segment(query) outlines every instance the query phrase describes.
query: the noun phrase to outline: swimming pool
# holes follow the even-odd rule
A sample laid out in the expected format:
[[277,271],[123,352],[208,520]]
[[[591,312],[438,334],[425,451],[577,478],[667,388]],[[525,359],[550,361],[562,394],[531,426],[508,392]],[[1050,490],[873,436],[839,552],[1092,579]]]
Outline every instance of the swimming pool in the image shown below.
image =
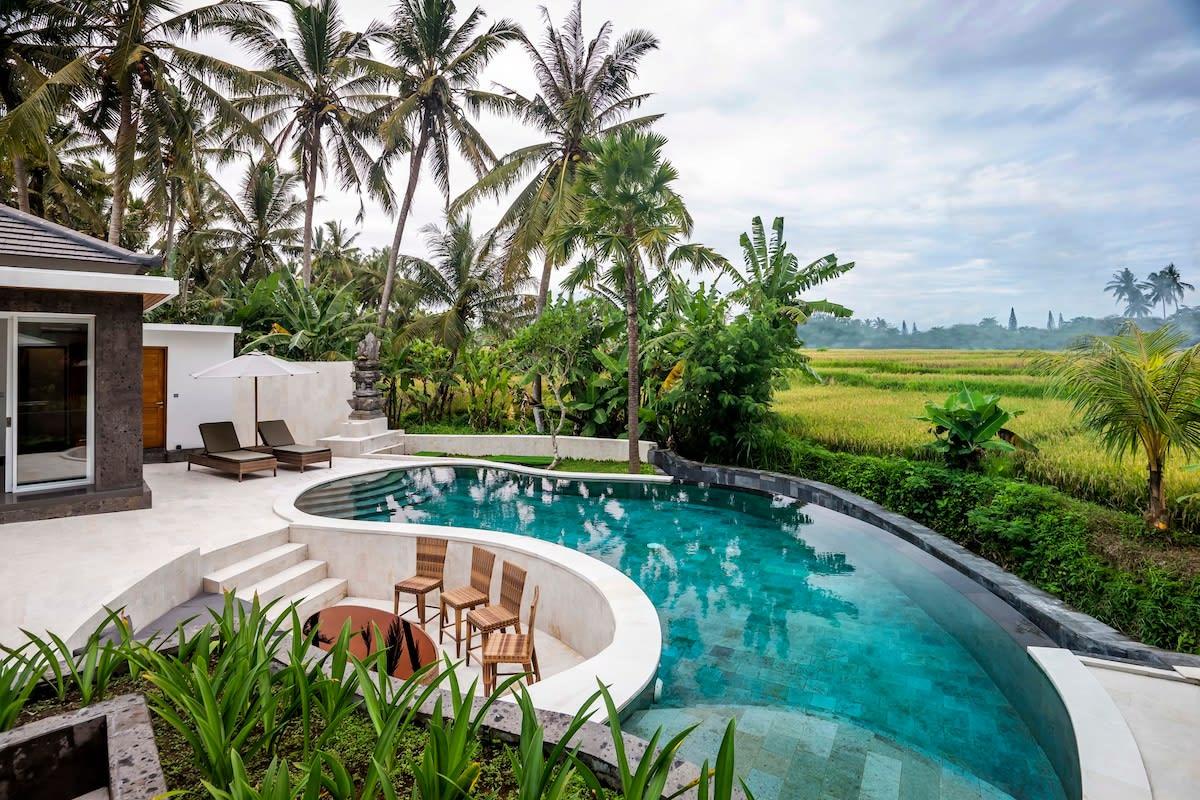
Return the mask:
[[661,690],[651,707],[632,714],[629,730],[646,736],[658,727],[700,726],[682,754],[695,761],[713,756],[726,719],[739,718],[738,764],[761,799],[810,797],[997,798],[1063,798],[1067,795],[1044,747],[1049,731],[1062,734],[1062,718],[1037,712],[1058,699],[1013,637],[931,567],[928,556],[885,532],[834,512],[779,497],[674,483],[552,480],[497,468],[433,466],[391,470],[330,481],[302,494],[295,504],[300,511],[334,518],[453,525],[529,535],[585,552],[624,572],[646,592],[658,611],[663,631]]

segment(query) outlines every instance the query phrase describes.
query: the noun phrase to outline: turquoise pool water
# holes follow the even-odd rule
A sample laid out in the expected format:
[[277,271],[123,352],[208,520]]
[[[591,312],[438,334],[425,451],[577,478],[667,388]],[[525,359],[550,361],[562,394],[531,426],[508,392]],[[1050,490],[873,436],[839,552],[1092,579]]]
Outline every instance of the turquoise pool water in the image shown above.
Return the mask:
[[[652,707],[632,716],[630,729],[645,736],[657,727],[701,726],[683,755],[696,761],[713,756],[726,718],[739,718],[739,763],[759,798],[1064,798],[1062,785],[1029,725],[980,661],[1006,665],[1003,674],[1029,669],[1032,683],[1039,674],[1011,636],[921,562],[928,557],[882,531],[833,512],[782,498],[679,484],[553,481],[493,468],[420,467],[341,479],[311,489],[295,503],[300,510],[329,517],[465,526],[529,535],[588,553],[622,571],[642,587],[659,611],[664,643],[660,670],[661,690]],[[1029,693],[1046,692],[1045,685],[1029,685]]]

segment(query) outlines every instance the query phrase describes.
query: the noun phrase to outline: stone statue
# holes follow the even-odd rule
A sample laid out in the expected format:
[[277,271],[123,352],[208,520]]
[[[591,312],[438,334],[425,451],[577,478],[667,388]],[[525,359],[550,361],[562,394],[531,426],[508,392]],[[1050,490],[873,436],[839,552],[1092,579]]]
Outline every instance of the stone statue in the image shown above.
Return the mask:
[[350,420],[370,420],[384,417],[384,398],[375,385],[382,375],[380,368],[379,356],[380,342],[373,332],[368,332],[359,344],[357,348],[352,377],[355,387],[352,398],[347,401],[352,410],[350,416]]

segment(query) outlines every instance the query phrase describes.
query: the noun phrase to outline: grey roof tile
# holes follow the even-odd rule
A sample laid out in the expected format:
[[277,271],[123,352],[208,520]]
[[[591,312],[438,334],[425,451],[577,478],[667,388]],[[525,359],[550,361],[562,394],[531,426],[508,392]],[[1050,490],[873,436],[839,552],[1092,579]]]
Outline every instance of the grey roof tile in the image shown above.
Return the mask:
[[157,255],[139,254],[13,208],[0,203],[0,266],[12,266],[137,274],[159,265],[161,260]]

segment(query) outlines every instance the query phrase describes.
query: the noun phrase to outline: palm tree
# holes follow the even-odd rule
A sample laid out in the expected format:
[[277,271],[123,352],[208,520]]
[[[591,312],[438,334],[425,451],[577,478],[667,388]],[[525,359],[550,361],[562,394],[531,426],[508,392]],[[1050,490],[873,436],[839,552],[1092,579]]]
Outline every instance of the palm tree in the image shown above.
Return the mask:
[[256,82],[250,71],[178,44],[183,37],[223,32],[237,39],[245,26],[273,24],[273,16],[254,0],[221,0],[178,13],[176,0],[85,0],[76,17],[88,36],[75,58],[60,67],[25,98],[0,124],[0,140],[13,136],[28,142],[46,130],[64,103],[64,92],[85,92],[94,98],[82,121],[111,146],[114,163],[108,241],[119,244],[136,166],[142,120],[158,105],[166,104],[168,87],[176,87],[202,109],[247,132],[252,128],[228,98],[231,94],[251,88]]
[[547,231],[566,222],[574,206],[569,199],[578,166],[588,155],[585,145],[587,139],[625,129],[647,127],[662,116],[658,114],[624,119],[650,96],[632,93],[631,87],[641,57],[658,47],[658,39],[645,30],[632,30],[611,46],[611,22],[604,22],[591,40],[585,38],[580,0],[576,0],[560,31],[555,28],[544,6],[541,10],[546,27],[540,48],[522,32],[520,40],[531,60],[539,92],[530,98],[504,86],[500,95],[478,93],[479,102],[516,117],[540,131],[546,140],[514,151],[500,158],[494,167],[471,188],[455,200],[451,210],[458,210],[484,197],[500,198],[531,174],[500,219],[496,229],[506,233],[505,265],[507,274],[523,273],[530,255],[540,249],[545,255],[538,289],[536,310],[539,315],[546,304],[554,261],[545,245]]
[[[1174,305],[1178,312],[1180,303],[1187,291],[1194,291],[1195,286],[1182,280],[1182,275],[1172,262],[1157,273],[1158,281],[1162,286],[1164,294]],[[1165,305],[1164,307],[1164,319],[1166,318]]]
[[[43,0],[0,0],[0,101],[6,114],[11,114],[36,90],[43,86],[47,77],[75,59],[86,35],[85,22],[71,5]],[[12,164],[12,179],[19,209],[31,214],[28,160],[32,155],[54,163],[55,152],[45,146],[49,137],[30,133],[47,134],[53,124],[53,119],[43,118],[35,129],[26,129],[25,139],[12,132],[0,138],[0,152]]]
[[297,253],[296,242],[301,233],[295,224],[304,211],[304,202],[297,199],[294,192],[298,179],[294,173],[280,171],[277,163],[268,157],[249,163],[237,197],[226,195],[225,212],[229,226],[213,230],[213,238],[227,253],[221,265],[225,270],[235,273],[244,282],[279,269],[286,263],[287,257]]
[[[336,0],[287,0],[289,37],[281,38],[275,19],[244,26],[241,37],[262,62],[273,87],[238,101],[240,106],[257,115],[255,122],[265,130],[277,130],[273,140],[278,151],[290,146],[305,187],[301,281],[311,283],[313,222],[317,183],[331,168],[344,189],[361,190],[365,184],[371,195],[390,208],[391,193],[366,146],[375,136],[370,113],[387,99],[380,92],[385,68],[371,57],[370,45],[384,33],[381,26],[373,22],[362,32],[347,31]],[[325,149],[332,150],[332,165]]]
[[318,281],[340,284],[354,282],[358,264],[361,259],[361,252],[354,243],[360,234],[351,232],[337,220],[326,222],[315,231],[313,246],[313,264],[314,274]]
[[825,300],[804,300],[801,295],[812,288],[839,276],[854,268],[854,262],[839,264],[835,254],[829,254],[801,268],[797,257],[789,251],[783,238],[784,218],[775,217],[770,238],[766,236],[761,217],[752,218],[751,233],[743,233],[740,238],[746,270],[745,275],[732,269],[729,274],[736,285],[731,297],[755,311],[770,305],[780,310],[794,324],[804,323],[813,313],[822,312],[838,317],[849,317],[852,312],[842,305]]
[[[567,286],[601,284],[624,295],[628,365],[627,427],[629,440],[629,473],[641,471],[638,447],[640,398],[638,299],[642,287],[669,287],[673,268],[687,262],[697,269],[712,268],[729,269],[724,259],[703,245],[677,243],[692,232],[693,221],[683,201],[673,188],[678,172],[660,153],[667,140],[660,135],[628,127],[619,133],[588,142],[589,157],[579,166],[575,201],[580,204],[571,221],[551,233],[551,247],[563,252],[580,245],[586,255],[567,280]],[[657,271],[653,277],[647,273],[647,265]]]
[[451,217],[444,228],[429,224],[422,229],[430,256],[429,260],[408,256],[402,257],[401,264],[413,284],[412,288],[420,303],[433,307],[434,311],[419,318],[409,325],[408,333],[418,336],[428,336],[449,350],[453,361],[472,330],[478,328],[494,328],[503,331],[511,330],[528,312],[528,296],[519,292],[504,275],[502,261],[486,248],[487,234],[477,237],[473,234],[470,219],[455,220]]
[[1154,304],[1149,297],[1145,294],[1141,284],[1126,299],[1126,306],[1123,312],[1123,316],[1127,318],[1139,318],[1148,317],[1153,309]]
[[1116,457],[1141,452],[1146,460],[1148,472],[1147,523],[1160,530],[1167,528],[1168,517],[1163,490],[1163,472],[1173,447],[1189,455],[1200,451],[1200,344],[1181,350],[1188,337],[1167,325],[1146,333],[1130,322],[1114,337],[1089,337],[1061,354],[1046,354],[1035,361],[1036,367],[1049,376],[1056,391],[1073,402],[1076,412],[1082,415],[1083,425],[1097,434],[1103,446]]
[[1105,292],[1113,294],[1116,303],[1126,302],[1133,296],[1141,292],[1137,278],[1131,270],[1127,267],[1118,272],[1114,272],[1109,282],[1105,288]]
[[385,138],[390,148],[404,142],[411,143],[408,178],[389,254],[388,269],[379,306],[379,325],[384,326],[389,311],[400,247],[422,167],[427,160],[440,190],[448,201],[451,152],[456,150],[480,176],[496,157],[467,116],[466,110],[481,71],[506,43],[520,35],[515,23],[500,19],[479,35],[473,35],[485,15],[477,6],[457,27],[454,23],[456,8],[452,0],[400,0],[387,36],[388,53],[395,66],[390,75],[398,95],[380,111]]

